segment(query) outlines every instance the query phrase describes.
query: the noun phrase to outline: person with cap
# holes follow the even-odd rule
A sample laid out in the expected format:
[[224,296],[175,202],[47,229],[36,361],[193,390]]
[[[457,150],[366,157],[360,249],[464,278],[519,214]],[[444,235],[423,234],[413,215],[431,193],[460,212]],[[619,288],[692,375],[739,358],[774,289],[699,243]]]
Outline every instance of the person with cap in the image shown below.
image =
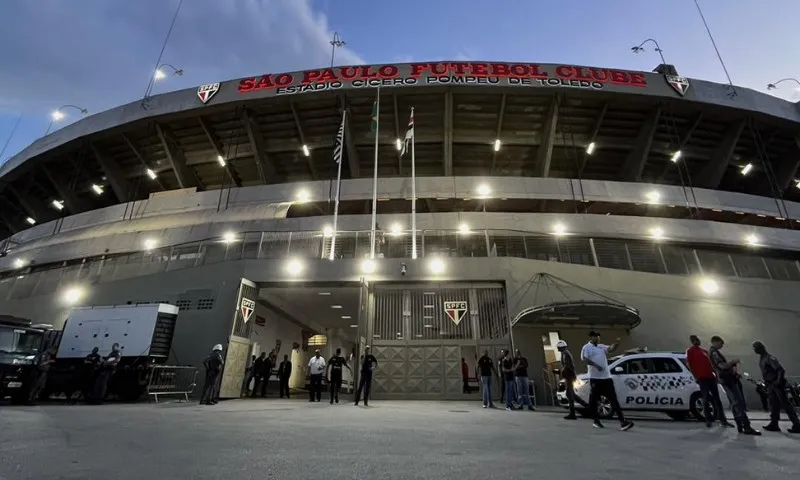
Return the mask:
[[352,372],[345,358],[341,354],[341,348],[337,348],[335,355],[330,358],[328,362],[328,372],[327,376],[330,387],[330,404],[339,403],[339,392],[340,392],[343,379],[343,368],[346,368]]
[[730,427],[734,426],[728,422],[720,398],[718,384],[708,352],[700,346],[702,341],[695,335],[690,335],[691,346],[687,349],[686,354],[687,364],[697,383],[700,389],[703,406],[703,411],[705,415],[707,427],[712,427],[714,419],[711,413],[714,413],[722,426]]
[[776,357],[769,353],[763,343],[759,341],[755,341],[752,345],[754,352],[759,355],[759,365],[762,375],[762,379],[766,383],[769,397],[770,415],[770,423],[762,428],[768,431],[777,432],[781,431],[779,424],[781,407],[784,410],[792,423],[792,427],[787,431],[790,433],[800,433],[800,420],[794,407],[789,401],[786,390],[786,386],[785,369]]
[[205,382],[200,402],[201,405],[213,405],[217,403],[217,385],[224,361],[222,355],[223,348],[221,344],[216,344],[212,349],[211,353],[207,356],[203,363],[205,370]]
[[599,418],[598,405],[601,397],[605,397],[610,402],[612,413],[617,415],[620,423],[620,429],[625,432],[634,426],[633,422],[625,419],[617,397],[615,387],[608,365],[607,354],[615,351],[619,344],[619,337],[613,345],[605,345],[599,343],[600,334],[592,330],[589,334],[589,341],[581,350],[581,359],[587,364],[591,391],[590,395],[589,412],[594,418],[593,427],[600,428],[604,427]]
[[573,355],[569,351],[567,342],[563,340],[559,340],[555,346],[560,353],[561,357],[561,377],[565,382],[566,390],[566,394],[568,401],[569,413],[563,418],[569,420],[576,420],[574,401],[575,396],[574,389],[574,383],[577,378]]
[[531,399],[530,390],[530,380],[528,374],[528,366],[529,366],[527,358],[522,355],[520,349],[515,349],[514,368],[515,381],[521,409],[527,406],[529,411],[536,411]]
[[364,355],[362,359],[362,366],[360,372],[359,386],[357,391],[354,405],[358,406],[363,390],[364,396],[364,405],[368,406],[369,395],[374,371],[378,364],[377,360],[370,352],[370,347],[366,345]]
[[750,435],[761,435],[760,432],[752,428],[746,410],[746,405],[741,384],[737,370],[740,363],[738,359],[727,360],[720,350],[724,347],[724,342],[721,337],[716,335],[711,338],[711,346],[709,349],[709,357],[717,377],[723,388],[730,402],[734,417],[739,433]]
[[320,354],[320,350],[316,349],[314,355],[310,360],[308,365],[310,378],[310,386],[309,393],[310,395],[309,402],[321,402],[322,384],[322,379],[326,370],[327,364],[324,358]]

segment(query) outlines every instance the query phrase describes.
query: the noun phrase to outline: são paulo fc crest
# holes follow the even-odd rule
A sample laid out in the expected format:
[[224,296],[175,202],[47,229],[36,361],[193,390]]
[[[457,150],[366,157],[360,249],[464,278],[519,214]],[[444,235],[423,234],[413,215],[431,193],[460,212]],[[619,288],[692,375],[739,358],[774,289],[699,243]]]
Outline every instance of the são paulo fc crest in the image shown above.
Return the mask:
[[468,309],[466,301],[445,301],[444,304],[444,308],[447,315],[453,323],[457,326],[461,321],[465,315]]
[[197,94],[202,103],[205,104],[218,92],[220,87],[220,83],[214,83],[212,84],[208,84],[198,87]]
[[689,89],[690,85],[688,78],[676,75],[671,75],[667,74],[665,77],[666,81],[679,95],[684,96]]
[[247,323],[252,316],[254,312],[255,308],[255,302],[251,300],[246,298],[241,298],[241,304],[240,308],[244,322]]

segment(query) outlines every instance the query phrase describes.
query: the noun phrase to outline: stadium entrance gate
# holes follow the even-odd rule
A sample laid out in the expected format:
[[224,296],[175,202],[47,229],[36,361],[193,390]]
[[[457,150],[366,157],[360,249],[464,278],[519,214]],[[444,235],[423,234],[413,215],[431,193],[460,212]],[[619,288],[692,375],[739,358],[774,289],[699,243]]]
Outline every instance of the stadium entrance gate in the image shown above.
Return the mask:
[[496,360],[500,349],[510,347],[511,341],[504,285],[494,283],[426,283],[422,284],[373,284],[370,290],[369,312],[361,326],[363,333],[362,340],[371,339],[373,352],[380,366],[374,373],[373,392],[377,398],[420,399],[462,399],[466,397],[462,373],[462,357],[468,365],[470,398],[479,399],[480,395],[475,374],[475,365],[483,349],[488,349],[491,356]]

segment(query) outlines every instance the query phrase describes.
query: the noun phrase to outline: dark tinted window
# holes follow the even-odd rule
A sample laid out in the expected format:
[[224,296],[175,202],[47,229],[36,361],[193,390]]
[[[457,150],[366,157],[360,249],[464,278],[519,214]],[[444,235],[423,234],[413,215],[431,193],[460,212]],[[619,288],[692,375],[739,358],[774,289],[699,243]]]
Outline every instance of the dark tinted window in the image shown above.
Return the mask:
[[647,374],[656,373],[653,364],[650,358],[639,358],[635,359],[631,359],[623,362],[617,367],[622,367],[622,371],[617,371],[616,366],[612,371],[613,374],[628,374],[632,375],[643,374]]
[[655,373],[665,373],[669,374],[678,373],[683,373],[683,370],[676,360],[672,358],[663,357],[659,358],[652,358],[655,368]]

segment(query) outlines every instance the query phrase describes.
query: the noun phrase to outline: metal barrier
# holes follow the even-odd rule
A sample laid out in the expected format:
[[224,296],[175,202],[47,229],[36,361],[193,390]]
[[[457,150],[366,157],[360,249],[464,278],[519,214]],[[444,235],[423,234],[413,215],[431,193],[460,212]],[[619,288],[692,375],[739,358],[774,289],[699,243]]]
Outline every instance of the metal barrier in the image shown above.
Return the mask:
[[151,371],[147,389],[148,395],[152,395],[157,404],[159,395],[183,395],[184,399],[188,401],[188,396],[193,392],[196,385],[196,378],[199,370],[195,367],[181,366],[154,366]]

